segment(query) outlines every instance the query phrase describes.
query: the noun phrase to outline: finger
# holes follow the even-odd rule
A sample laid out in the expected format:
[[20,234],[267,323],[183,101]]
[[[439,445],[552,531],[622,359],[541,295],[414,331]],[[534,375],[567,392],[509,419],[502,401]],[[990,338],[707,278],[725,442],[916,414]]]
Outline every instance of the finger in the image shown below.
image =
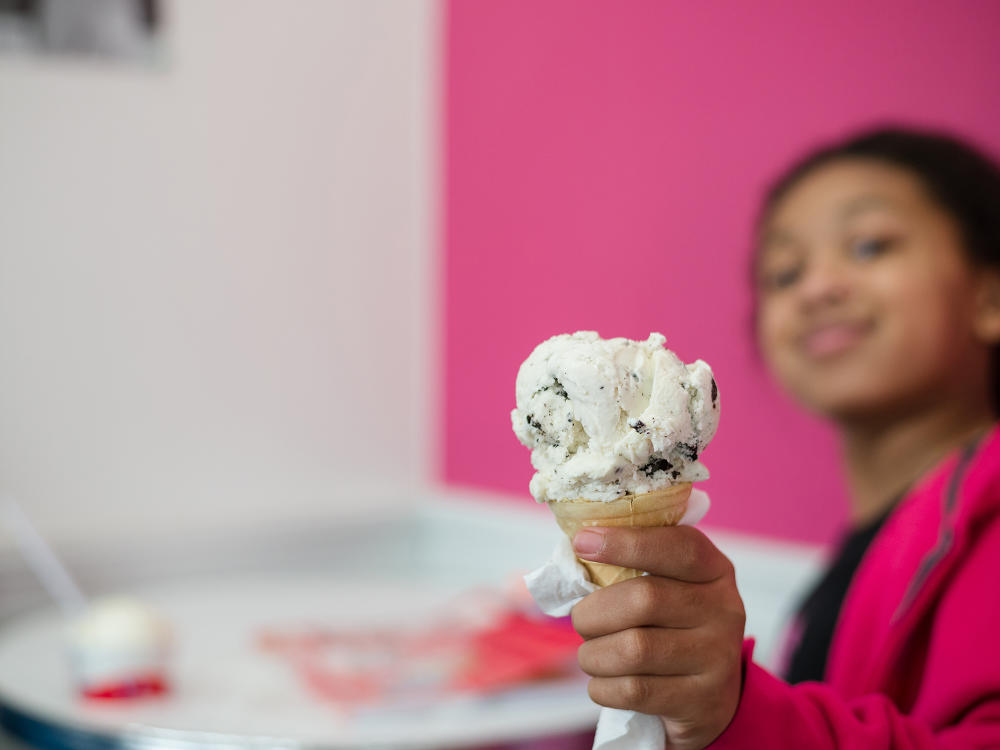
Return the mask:
[[710,582],[732,571],[732,564],[701,531],[689,526],[646,528],[604,527],[585,528],[576,534],[573,543],[577,555],[584,559],[638,569],[652,574],[695,583]]
[[648,626],[667,628],[692,628],[702,624],[713,616],[705,584],[696,584],[655,576],[642,576],[615,584],[593,592],[578,603],[571,612],[573,626],[585,640],[632,628]]
[[683,676],[700,673],[709,662],[704,652],[707,641],[698,630],[680,630],[660,628],[633,628],[586,641],[580,646],[578,652],[578,661],[582,670],[593,677],[617,677],[631,675]]
[[588,693],[594,702],[603,706],[654,715],[673,715],[690,713],[689,705],[699,692],[700,683],[698,676],[661,676],[631,675],[618,677],[596,677],[591,679],[588,685]]

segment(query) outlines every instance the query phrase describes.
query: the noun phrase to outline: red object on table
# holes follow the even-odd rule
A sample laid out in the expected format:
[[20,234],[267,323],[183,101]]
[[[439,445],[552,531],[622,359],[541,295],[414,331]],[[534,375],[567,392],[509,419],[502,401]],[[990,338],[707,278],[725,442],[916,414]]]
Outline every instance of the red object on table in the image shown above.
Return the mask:
[[81,693],[86,699],[109,700],[116,700],[163,695],[169,692],[169,685],[162,675],[152,674],[137,677],[126,681],[104,683],[81,688]]
[[459,622],[443,622],[424,630],[382,630],[326,631],[313,629],[298,633],[264,632],[259,639],[260,646],[287,659],[314,693],[341,705],[369,704],[385,700],[459,693],[487,693],[550,678],[567,677],[577,673],[576,652],[582,641],[566,618],[559,620],[531,616],[515,608],[500,611],[492,622],[473,626]]
[[456,690],[489,691],[566,673],[570,665],[575,664],[575,654],[583,639],[572,629],[568,620],[543,620],[528,617],[519,612],[511,612],[495,625],[477,633],[472,638],[470,658],[463,669],[456,675],[450,687]]

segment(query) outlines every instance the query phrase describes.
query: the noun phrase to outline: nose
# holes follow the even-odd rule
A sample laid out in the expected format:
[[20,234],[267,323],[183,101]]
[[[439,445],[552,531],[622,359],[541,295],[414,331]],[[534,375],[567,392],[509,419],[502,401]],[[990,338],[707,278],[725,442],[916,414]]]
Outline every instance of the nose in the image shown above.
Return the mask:
[[850,271],[846,264],[830,254],[823,254],[813,260],[805,270],[805,274],[798,286],[798,300],[803,309],[811,309],[840,304],[850,297],[852,286]]

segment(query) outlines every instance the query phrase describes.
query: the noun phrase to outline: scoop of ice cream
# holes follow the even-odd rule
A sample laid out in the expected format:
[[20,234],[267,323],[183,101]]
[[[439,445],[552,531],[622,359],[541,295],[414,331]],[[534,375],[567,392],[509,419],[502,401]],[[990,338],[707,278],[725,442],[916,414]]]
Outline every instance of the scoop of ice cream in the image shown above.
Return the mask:
[[151,609],[140,601],[124,596],[115,596],[98,600],[69,625],[69,635],[72,643],[86,647],[111,648],[158,648],[170,640],[170,626]]
[[539,345],[521,366],[516,379],[516,407],[512,413],[513,430],[520,441],[532,450],[531,461],[536,473],[529,484],[532,495],[540,502],[569,499],[612,500],[627,494],[643,494],[671,484],[707,479],[709,473],[697,459],[716,432],[719,418],[719,393],[709,365],[700,360],[688,365],[664,347],[666,338],[655,332],[644,342],[620,338],[603,340],[594,332],[586,331],[555,336]]

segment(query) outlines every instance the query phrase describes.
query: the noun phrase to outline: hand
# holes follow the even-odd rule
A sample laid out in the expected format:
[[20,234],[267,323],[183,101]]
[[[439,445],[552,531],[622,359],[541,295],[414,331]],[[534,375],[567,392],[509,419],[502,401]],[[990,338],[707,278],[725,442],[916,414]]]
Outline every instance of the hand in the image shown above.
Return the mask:
[[741,690],[741,655],[745,615],[731,563],[697,528],[680,526],[656,528],[595,528],[578,532],[573,547],[581,558],[647,571],[649,575],[617,583],[588,595],[571,611],[574,628],[586,640],[577,653],[581,668],[592,677],[587,690],[597,704],[662,716],[669,750],[702,750],[723,732],[736,712]]

